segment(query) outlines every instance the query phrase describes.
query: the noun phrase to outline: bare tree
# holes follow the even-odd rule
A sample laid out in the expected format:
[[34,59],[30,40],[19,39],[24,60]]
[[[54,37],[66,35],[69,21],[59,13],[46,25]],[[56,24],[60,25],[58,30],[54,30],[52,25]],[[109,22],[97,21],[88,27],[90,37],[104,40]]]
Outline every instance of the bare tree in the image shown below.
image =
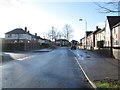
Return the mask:
[[110,2],[106,2],[101,4],[97,2],[93,2],[100,8],[96,9],[101,13],[116,13],[120,12],[120,0],[111,0]]
[[58,31],[57,34],[56,39],[61,39],[63,37],[63,33],[60,31]]
[[68,40],[73,37],[72,32],[73,34],[73,31],[70,25],[66,24],[63,29],[63,34],[65,39],[66,38]]
[[55,41],[57,38],[57,29],[53,27],[52,28],[52,29],[47,32],[47,38],[53,41]]

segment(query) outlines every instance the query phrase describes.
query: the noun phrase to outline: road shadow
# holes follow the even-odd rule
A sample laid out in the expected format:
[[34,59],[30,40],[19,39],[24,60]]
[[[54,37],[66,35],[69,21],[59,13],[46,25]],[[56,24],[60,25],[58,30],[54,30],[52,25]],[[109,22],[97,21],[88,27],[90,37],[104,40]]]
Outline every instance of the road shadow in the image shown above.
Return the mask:
[[5,54],[1,55],[2,59],[2,63],[7,62],[12,60],[16,60],[9,54]]

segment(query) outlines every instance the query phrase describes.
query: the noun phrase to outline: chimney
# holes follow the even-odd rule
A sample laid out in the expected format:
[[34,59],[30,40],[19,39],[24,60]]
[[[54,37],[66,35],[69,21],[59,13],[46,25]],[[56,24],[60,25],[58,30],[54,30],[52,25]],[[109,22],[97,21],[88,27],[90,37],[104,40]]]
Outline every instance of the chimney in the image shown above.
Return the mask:
[[28,33],[30,32],[28,31],[27,31]]
[[37,36],[37,33],[35,33],[35,36]]
[[96,30],[98,30],[98,26],[96,26]]
[[27,32],[27,27],[25,27],[25,32]]

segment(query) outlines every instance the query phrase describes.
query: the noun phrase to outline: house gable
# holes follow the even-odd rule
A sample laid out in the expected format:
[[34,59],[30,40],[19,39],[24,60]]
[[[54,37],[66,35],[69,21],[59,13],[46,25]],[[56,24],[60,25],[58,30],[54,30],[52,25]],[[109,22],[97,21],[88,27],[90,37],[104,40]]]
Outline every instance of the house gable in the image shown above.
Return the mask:
[[108,21],[110,29],[111,31],[113,27],[114,26],[118,23],[120,22],[120,16],[107,16]]

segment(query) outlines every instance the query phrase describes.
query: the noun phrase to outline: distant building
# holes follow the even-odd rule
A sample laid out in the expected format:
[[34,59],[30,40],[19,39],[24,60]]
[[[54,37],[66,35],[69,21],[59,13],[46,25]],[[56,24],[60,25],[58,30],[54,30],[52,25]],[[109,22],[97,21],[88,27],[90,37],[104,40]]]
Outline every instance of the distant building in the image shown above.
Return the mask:
[[77,45],[78,43],[78,41],[74,40],[72,40],[71,43],[73,45]]
[[68,46],[70,44],[68,40],[64,39],[60,39],[56,40],[56,45],[59,46]]
[[[90,49],[91,46],[93,48],[99,51],[100,53],[104,53],[104,51],[107,55],[108,56],[112,56],[110,57],[114,56],[116,59],[120,59],[120,16],[107,16],[105,23],[105,28],[101,29],[97,27],[96,26],[96,30],[91,33],[87,34],[87,37],[82,38],[80,41],[80,42],[82,46],[80,47],[84,47],[87,46],[87,49]],[[100,50],[97,49],[102,49]],[[87,38],[87,42],[86,40]]]

